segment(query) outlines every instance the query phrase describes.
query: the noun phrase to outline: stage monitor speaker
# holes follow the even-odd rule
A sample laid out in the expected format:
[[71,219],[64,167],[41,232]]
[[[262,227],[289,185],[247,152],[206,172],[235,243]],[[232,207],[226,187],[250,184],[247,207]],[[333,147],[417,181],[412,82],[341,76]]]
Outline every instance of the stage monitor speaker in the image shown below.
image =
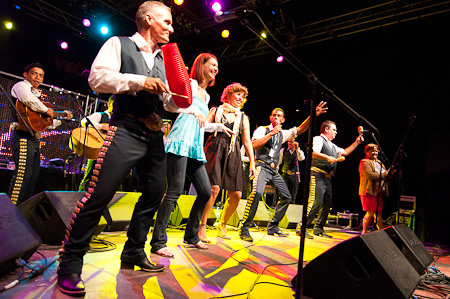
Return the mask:
[[[263,227],[267,227],[268,223],[270,220],[269,212],[268,212],[266,207],[264,203],[264,201],[260,201],[254,218],[253,221],[257,226]],[[244,216],[246,204],[247,204],[247,200],[240,200],[240,201],[236,210],[230,218],[227,224],[233,226],[238,227]]]
[[97,234],[105,229],[107,231],[122,231],[126,229],[130,222],[133,214],[134,208],[138,200],[142,193],[138,192],[116,192],[109,204],[108,204],[107,208],[106,218],[102,216],[97,229],[94,234]]
[[30,225],[12,202],[10,198],[5,194],[1,192],[0,197],[0,204],[1,208],[0,213],[0,275],[7,272],[11,268],[15,266],[14,259],[21,258],[27,261],[41,244],[42,240]]
[[279,226],[281,228],[290,229],[294,229],[298,226],[297,225],[301,220],[302,219],[303,207],[302,205],[290,204],[283,219],[280,221]]
[[392,299],[401,298],[410,298],[420,280],[420,276],[397,247],[385,231],[379,231],[350,239],[331,248],[307,264],[303,270],[303,294],[316,299],[329,298],[358,298],[373,299],[388,298]]
[[64,238],[65,232],[72,217],[72,214],[79,200],[84,196],[85,192],[66,192],[62,191],[54,192],[44,191],[32,197],[18,206],[19,210],[25,218],[41,238],[44,244],[60,245]]
[[433,260],[433,258],[423,244],[411,230],[408,226],[404,224],[387,227],[385,230],[388,235],[410,263],[420,276],[422,275]]
[[[169,224],[174,226],[178,226],[187,223],[192,207],[196,199],[196,196],[190,195],[182,195],[177,199],[177,204],[171,214],[169,220]],[[213,226],[216,220],[216,216],[212,208],[207,219],[207,225]]]

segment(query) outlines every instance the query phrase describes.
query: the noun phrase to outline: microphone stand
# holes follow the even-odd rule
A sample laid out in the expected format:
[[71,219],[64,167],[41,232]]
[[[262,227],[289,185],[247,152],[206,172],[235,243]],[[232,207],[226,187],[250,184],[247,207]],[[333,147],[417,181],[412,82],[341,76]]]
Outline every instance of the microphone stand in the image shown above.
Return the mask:
[[417,117],[414,115],[412,115],[409,120],[409,124],[407,129],[400,143],[391,165],[390,168],[393,166],[397,159],[398,157],[399,163],[399,168],[398,178],[399,186],[398,190],[397,207],[396,223],[398,224],[399,220],[399,215],[400,203],[401,193],[405,191],[404,190],[402,184],[401,184],[403,176],[402,173],[402,169],[403,157],[406,156],[406,155],[403,149],[405,140],[408,135],[412,125]]
[[[330,89],[325,86],[314,74],[311,70],[304,65],[292,52],[287,49],[274,37],[261,18],[254,10],[247,10],[247,12],[252,13],[256,16],[264,27],[268,34],[268,38],[262,39],[267,45],[280,55],[284,56],[285,60],[308,79],[312,85],[312,95],[310,111],[310,122],[308,138],[309,147],[307,151],[306,160],[306,170],[305,174],[302,221],[306,220],[307,202],[309,195],[310,171],[312,160],[312,142],[315,125],[316,114],[315,111],[316,101],[315,96],[317,87],[320,87],[327,92],[327,96],[337,103],[359,122],[363,122],[368,127],[379,136],[379,132],[377,128],[351,108]],[[300,248],[299,253],[298,272],[295,278],[295,284],[294,286],[296,291],[295,296],[296,299],[301,298],[303,294],[303,277],[302,273],[303,269],[304,242],[306,229],[305,225],[301,225],[301,229]],[[242,25],[244,26],[257,36],[260,37],[256,30],[251,26],[249,21],[243,17],[238,17]]]

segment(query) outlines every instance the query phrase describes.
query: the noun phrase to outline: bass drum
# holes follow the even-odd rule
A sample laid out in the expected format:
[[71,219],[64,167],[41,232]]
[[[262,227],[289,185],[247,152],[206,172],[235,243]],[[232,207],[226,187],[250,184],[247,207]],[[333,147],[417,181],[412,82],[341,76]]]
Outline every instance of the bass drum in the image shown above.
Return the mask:
[[106,134],[99,133],[92,127],[84,128],[86,127],[80,127],[73,130],[71,136],[69,143],[69,148],[76,154],[85,158],[92,159],[97,159],[105,138]]

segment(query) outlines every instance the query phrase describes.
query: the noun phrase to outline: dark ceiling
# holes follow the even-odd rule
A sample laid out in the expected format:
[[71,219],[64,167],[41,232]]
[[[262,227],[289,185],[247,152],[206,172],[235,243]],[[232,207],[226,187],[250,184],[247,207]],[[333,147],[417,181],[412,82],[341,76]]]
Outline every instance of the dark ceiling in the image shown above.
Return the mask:
[[[390,25],[444,13],[450,10],[450,1],[434,0],[423,1],[419,0],[391,1],[355,1],[311,0],[307,1],[295,0],[222,0],[222,11],[247,11],[241,18],[228,21],[219,24],[215,22],[210,7],[213,0],[187,0],[180,6],[174,4],[172,0],[165,0],[164,3],[172,8],[175,32],[171,40],[178,43],[190,60],[200,51],[215,53],[223,63],[229,61],[267,54],[273,50],[257,36],[243,26],[245,22],[259,33],[267,27],[277,41],[290,50],[294,48]],[[10,2],[20,4],[25,13],[43,22],[54,23],[64,27],[79,37],[95,42],[102,39],[97,33],[97,24],[108,23],[111,28],[111,35],[128,35],[135,31],[134,16],[141,0],[94,0],[23,0]],[[83,27],[80,21],[88,17],[93,23],[90,29]],[[224,39],[219,35],[223,29],[230,29],[230,38]]]

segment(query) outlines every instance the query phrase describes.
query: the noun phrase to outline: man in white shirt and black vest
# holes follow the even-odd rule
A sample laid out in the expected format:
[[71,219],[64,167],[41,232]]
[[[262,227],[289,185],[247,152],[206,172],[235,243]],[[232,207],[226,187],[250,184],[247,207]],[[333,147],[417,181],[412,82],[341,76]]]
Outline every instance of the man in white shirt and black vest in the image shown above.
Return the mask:
[[[308,203],[308,214],[305,224],[307,228],[310,228],[317,212],[318,216],[314,225],[313,234],[317,236],[332,238],[332,236],[327,234],[323,228],[326,222],[330,210],[332,206],[332,190],[331,179],[334,174],[338,162],[345,157],[352,153],[356,148],[360,144],[364,141],[363,136],[359,135],[353,143],[345,149],[337,146],[331,141],[335,139],[337,132],[337,128],[335,122],[328,120],[322,123],[320,130],[321,134],[313,138],[312,153],[312,161],[311,174],[310,191]],[[314,238],[306,232],[305,238]],[[296,230],[299,231],[299,225]]]
[[[282,124],[285,120],[285,112],[280,108],[275,108],[272,112],[270,118],[271,125],[267,126],[260,126],[253,132],[252,143],[253,147],[256,152],[256,172],[254,176],[252,192],[247,201],[240,233],[240,238],[245,241],[254,242],[249,232],[250,225],[256,213],[259,202],[262,197],[266,184],[270,183],[274,185],[280,198],[279,203],[277,204],[275,212],[267,230],[268,235],[277,235],[281,237],[285,237],[289,235],[282,232],[278,225],[284,216],[292,197],[284,181],[278,172],[278,165],[282,144],[289,139],[294,138],[308,129],[310,120],[309,117],[298,127],[294,127],[288,130],[282,130]],[[324,107],[327,102],[321,102],[316,108],[316,116],[325,113],[328,108]]]
[[162,128],[164,110],[176,111],[166,83],[166,77],[163,59],[159,44],[169,43],[169,37],[173,32],[171,10],[160,1],[146,1],[138,9],[136,16],[137,31],[132,37],[111,37],[101,48],[92,65],[89,80],[90,87],[97,92],[114,94],[114,106],[106,138],[98,157],[88,191],[78,203],[60,252],[60,262],[58,270],[58,286],[63,293],[73,296],[85,295],[85,286],[81,276],[84,255],[89,248],[89,242],[96,228],[103,211],[130,170],[135,166],[139,180],[137,188],[142,194],[135,206],[127,234],[127,239],[121,255],[121,268],[133,270],[136,265],[145,272],[160,272],[164,270],[164,265],[155,265],[148,260],[144,247],[153,217],[159,206],[164,194],[167,170]]
[[295,203],[298,187],[301,180],[300,178],[299,161],[305,160],[304,151],[300,150],[298,142],[293,139],[288,139],[288,148],[282,148],[280,155],[279,162],[281,166],[281,175],[287,186],[290,193],[292,197],[292,203]]

